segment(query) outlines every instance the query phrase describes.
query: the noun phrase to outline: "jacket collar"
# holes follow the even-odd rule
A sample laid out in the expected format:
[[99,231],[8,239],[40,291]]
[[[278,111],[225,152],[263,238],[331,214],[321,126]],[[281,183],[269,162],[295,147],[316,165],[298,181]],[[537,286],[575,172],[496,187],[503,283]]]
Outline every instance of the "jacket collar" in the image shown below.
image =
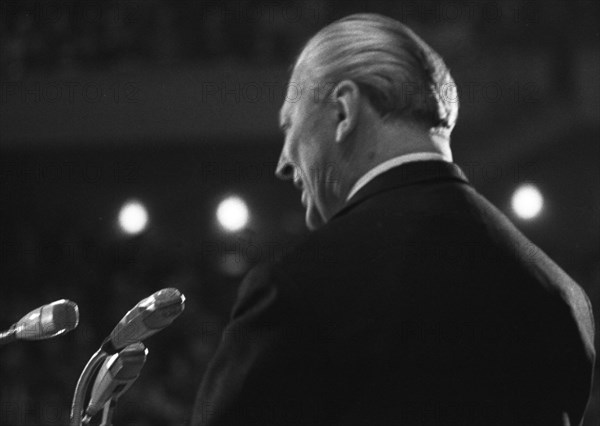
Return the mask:
[[334,219],[344,214],[360,203],[373,196],[382,192],[400,187],[424,183],[428,183],[438,181],[457,181],[463,183],[469,183],[467,178],[461,169],[454,163],[436,160],[405,163],[391,169],[377,176],[363,187],[350,198],[341,210],[334,214],[331,219]]

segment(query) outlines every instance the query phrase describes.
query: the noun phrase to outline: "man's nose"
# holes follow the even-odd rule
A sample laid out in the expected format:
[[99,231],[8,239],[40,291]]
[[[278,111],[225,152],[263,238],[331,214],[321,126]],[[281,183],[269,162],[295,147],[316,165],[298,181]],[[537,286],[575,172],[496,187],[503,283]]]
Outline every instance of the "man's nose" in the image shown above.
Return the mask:
[[281,157],[279,161],[276,169],[275,174],[279,179],[286,180],[290,180],[294,178],[294,169],[293,165],[282,157]]

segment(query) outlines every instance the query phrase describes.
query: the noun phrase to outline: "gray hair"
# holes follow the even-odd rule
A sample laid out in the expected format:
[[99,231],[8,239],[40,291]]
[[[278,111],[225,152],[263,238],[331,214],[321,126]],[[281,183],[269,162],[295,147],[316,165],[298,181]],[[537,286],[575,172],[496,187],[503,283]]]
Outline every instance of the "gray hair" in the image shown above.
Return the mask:
[[354,14],[334,22],[325,27],[309,40],[296,61],[295,70],[304,67],[312,80],[331,87],[345,79],[354,81],[369,100],[374,109],[385,119],[395,117],[409,118],[448,136],[456,122],[458,111],[458,99],[456,86],[442,58],[409,28],[394,19],[376,14]]

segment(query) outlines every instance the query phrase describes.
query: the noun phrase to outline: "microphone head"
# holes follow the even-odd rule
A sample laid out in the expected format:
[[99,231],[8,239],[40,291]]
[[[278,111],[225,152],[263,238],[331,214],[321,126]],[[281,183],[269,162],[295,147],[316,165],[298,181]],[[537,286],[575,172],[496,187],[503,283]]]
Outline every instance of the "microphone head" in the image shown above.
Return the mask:
[[174,288],[166,288],[156,292],[138,303],[138,306],[144,308],[146,313],[144,320],[144,324],[150,329],[159,330],[167,326],[172,323],[174,319],[182,313],[185,307],[185,296],[178,290]]
[[143,340],[161,330],[173,322],[173,320],[181,314],[185,306],[185,296],[178,290],[174,288],[166,288],[156,292],[150,296],[142,300],[126,314],[103,343],[102,349],[109,353],[114,353],[129,345]]
[[126,392],[139,376],[141,370],[145,363],[148,352],[148,350],[143,343],[138,342],[127,346],[118,353],[108,357],[104,362],[97,375],[91,394],[86,413],[90,418],[99,412],[110,399],[117,400],[120,396]]
[[71,301],[65,299],[61,299],[50,304],[45,305],[31,311],[15,324],[15,335],[17,339],[28,340],[41,340],[51,338],[69,332],[77,327],[79,320],[79,312],[77,304]]

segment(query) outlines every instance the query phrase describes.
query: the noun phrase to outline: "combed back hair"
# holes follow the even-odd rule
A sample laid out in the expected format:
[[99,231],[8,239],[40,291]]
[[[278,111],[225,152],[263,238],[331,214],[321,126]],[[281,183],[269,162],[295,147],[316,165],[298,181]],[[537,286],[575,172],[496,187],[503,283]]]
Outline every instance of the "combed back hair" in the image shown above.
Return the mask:
[[394,19],[376,14],[354,14],[334,22],[322,29],[309,40],[296,61],[294,69],[302,67],[314,83],[332,90],[336,84],[346,79],[354,81],[373,107],[384,119],[397,118],[411,119],[448,137],[455,124],[458,113],[458,99],[456,86],[442,58],[409,28]]

